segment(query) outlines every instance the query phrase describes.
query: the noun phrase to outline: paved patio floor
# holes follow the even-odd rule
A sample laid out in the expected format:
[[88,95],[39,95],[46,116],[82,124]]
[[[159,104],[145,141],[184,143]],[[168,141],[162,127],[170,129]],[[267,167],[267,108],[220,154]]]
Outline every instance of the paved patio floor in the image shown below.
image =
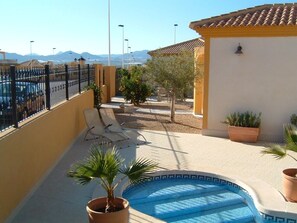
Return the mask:
[[[227,139],[208,137],[197,134],[188,134],[167,132],[147,131],[141,131],[147,139],[149,143],[137,147],[133,146],[126,148],[122,148],[120,152],[127,162],[137,157],[146,157],[154,160],[159,163],[162,168],[172,170],[191,170],[212,172],[219,174],[237,176],[241,179],[249,180],[252,182],[259,179],[267,184],[281,191],[281,184],[282,178],[281,173],[284,168],[292,167],[296,167],[296,163],[288,157],[284,159],[277,161],[272,157],[267,155],[263,156],[260,151],[264,148],[263,143],[253,144],[247,144],[232,142]],[[85,209],[86,204],[95,194],[102,193],[94,182],[86,186],[77,185],[72,179],[66,177],[66,173],[72,163],[82,159],[87,155],[88,149],[94,141],[83,141],[84,134],[81,134],[52,170],[19,208],[12,215],[8,222],[17,223],[58,223],[63,222],[80,223],[88,221]],[[133,212],[131,216],[131,222],[155,222]],[[297,212],[297,204],[284,202],[279,204],[286,210]]]

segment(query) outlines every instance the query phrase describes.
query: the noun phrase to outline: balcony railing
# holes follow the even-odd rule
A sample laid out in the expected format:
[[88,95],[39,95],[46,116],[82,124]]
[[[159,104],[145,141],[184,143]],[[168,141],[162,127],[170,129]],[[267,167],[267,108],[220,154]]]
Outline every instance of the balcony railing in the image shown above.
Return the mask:
[[52,106],[70,98],[76,94],[81,92],[94,81],[95,75],[95,70],[93,66],[89,65],[79,65],[73,66],[64,65],[51,68],[48,64],[43,68],[21,69],[23,68],[18,69],[14,66],[11,66],[10,69],[4,69],[0,70],[0,131],[6,130],[8,128],[13,127],[17,128],[20,122],[46,109],[50,110]]

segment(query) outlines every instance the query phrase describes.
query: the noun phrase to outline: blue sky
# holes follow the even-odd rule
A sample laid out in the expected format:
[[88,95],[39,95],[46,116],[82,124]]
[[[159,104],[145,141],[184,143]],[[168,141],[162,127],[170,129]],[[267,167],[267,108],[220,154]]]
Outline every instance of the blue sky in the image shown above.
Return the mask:
[[[30,54],[30,41],[35,40],[32,44],[32,52],[41,55],[49,55],[53,53],[53,48],[56,48],[55,53],[62,51],[72,50],[78,53],[87,52],[95,54],[108,54],[108,0],[0,0],[1,18],[0,50],[8,52],[15,52],[21,54]],[[176,28],[176,43],[181,42],[198,37],[197,33],[189,28],[190,22],[246,8],[264,4],[281,3],[289,3],[295,1],[240,0],[209,0],[205,1],[195,0],[110,0],[111,8],[111,54],[122,54],[122,28],[118,27],[119,24],[124,24],[125,38],[129,39],[129,44],[131,51],[146,50],[152,50],[170,45],[174,43],[174,24],[179,24]],[[127,50],[127,42],[125,42],[125,53]]]

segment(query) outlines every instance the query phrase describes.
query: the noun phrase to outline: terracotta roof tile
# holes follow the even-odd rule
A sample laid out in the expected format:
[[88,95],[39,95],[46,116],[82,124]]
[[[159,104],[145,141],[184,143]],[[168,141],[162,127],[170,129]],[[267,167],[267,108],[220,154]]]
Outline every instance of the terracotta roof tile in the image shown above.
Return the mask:
[[189,50],[193,51],[195,47],[202,46],[204,46],[204,40],[200,38],[196,38],[196,39],[191,40],[168,46],[166,47],[151,51],[148,52],[149,55],[152,55],[157,53],[164,54],[177,54],[181,52],[183,50]]
[[297,25],[297,3],[288,3],[286,4],[267,4],[233,12],[210,18],[192,22],[190,24],[190,28],[194,29],[197,28],[208,28],[212,27],[215,28],[220,27],[255,26],[293,26]]

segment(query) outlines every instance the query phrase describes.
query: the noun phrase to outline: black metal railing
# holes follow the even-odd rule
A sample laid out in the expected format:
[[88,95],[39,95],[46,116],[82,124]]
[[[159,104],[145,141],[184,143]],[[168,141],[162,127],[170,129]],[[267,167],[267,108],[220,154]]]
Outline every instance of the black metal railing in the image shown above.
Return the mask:
[[14,66],[10,66],[10,69],[0,69],[0,131],[13,127],[17,128],[19,123],[28,117],[46,109],[50,110],[52,106],[57,104],[65,100],[69,100],[70,97],[81,92],[94,81],[95,77],[94,67],[90,65],[82,65],[73,66],[63,65],[52,68],[46,64],[44,68],[18,69]]

